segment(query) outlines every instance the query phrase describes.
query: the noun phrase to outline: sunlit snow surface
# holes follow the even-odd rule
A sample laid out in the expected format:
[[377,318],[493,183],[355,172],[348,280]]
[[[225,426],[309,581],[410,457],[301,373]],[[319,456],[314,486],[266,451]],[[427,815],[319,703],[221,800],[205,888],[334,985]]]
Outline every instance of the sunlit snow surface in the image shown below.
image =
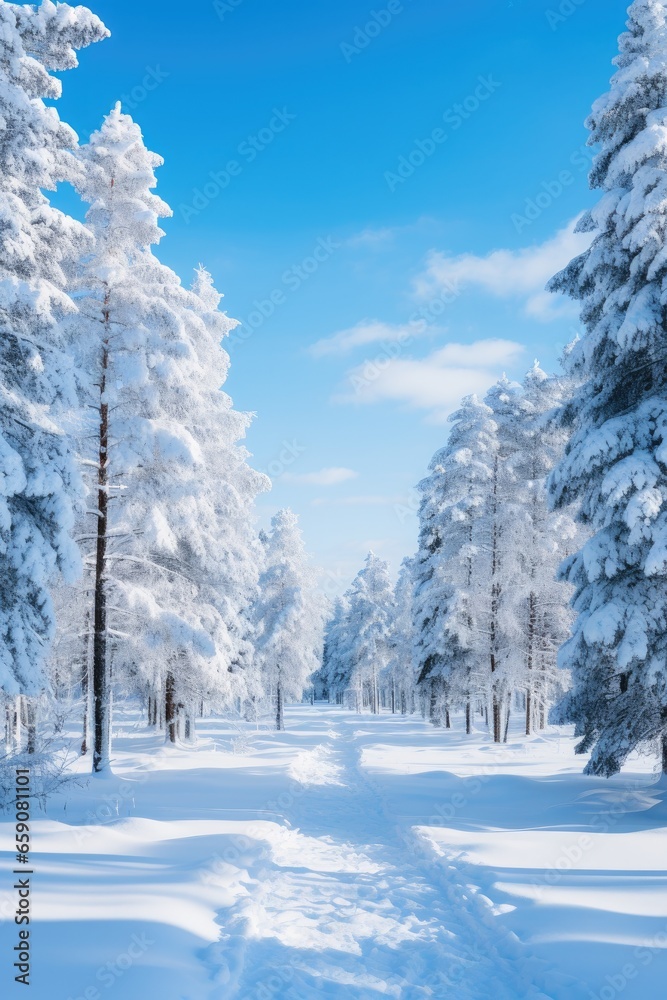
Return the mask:
[[[197,749],[169,749],[131,713],[116,725],[114,777],[93,781],[51,804],[33,823],[34,909],[31,1000],[146,1000],[263,1000],[300,998],[506,1000],[537,997],[651,1000],[663,997],[667,971],[666,785],[656,783],[653,759],[635,759],[621,776],[609,781],[583,776],[570,734],[559,730],[527,740],[511,732],[509,745],[495,749],[482,733],[472,737],[436,730],[416,718],[358,716],[330,706],[290,708],[286,734],[211,721],[201,724]],[[3,997],[28,996],[25,987],[13,984],[9,958],[15,939],[10,822],[1,823],[0,958]]]

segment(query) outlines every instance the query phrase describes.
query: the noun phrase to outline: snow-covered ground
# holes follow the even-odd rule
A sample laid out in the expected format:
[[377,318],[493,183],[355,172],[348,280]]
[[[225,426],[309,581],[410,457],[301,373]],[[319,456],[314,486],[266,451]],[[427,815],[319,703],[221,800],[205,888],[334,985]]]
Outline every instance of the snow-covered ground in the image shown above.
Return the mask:
[[[667,977],[667,874],[663,871],[667,838],[667,786],[656,783],[652,760],[636,760],[615,780],[584,777],[569,734],[559,731],[495,748],[483,734],[468,738],[435,730],[417,718],[358,716],[328,705],[289,709],[287,733],[277,734],[211,721],[201,727],[197,749],[169,749],[131,713],[116,726],[114,777],[95,781],[52,803],[33,824],[34,902],[32,1000],[153,1000],[309,1000],[316,997],[374,1000],[380,997],[515,1000],[538,997],[655,1000],[664,996]],[[25,995],[6,973],[15,939],[10,822],[1,823],[2,869],[0,873],[0,955],[10,997]]]

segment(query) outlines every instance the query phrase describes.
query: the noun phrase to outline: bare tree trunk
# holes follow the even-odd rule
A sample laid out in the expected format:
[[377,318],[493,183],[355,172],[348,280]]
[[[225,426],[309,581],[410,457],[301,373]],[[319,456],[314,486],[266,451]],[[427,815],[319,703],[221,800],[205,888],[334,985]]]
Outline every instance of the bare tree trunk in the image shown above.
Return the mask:
[[466,734],[471,736],[472,730],[472,716],[471,703],[469,699],[466,703]]
[[429,719],[432,725],[437,726],[441,725],[437,713],[437,687],[435,681],[431,681],[430,691],[429,714]]
[[504,730],[503,741],[506,744],[508,741],[509,726],[510,722],[511,710],[511,696],[508,696],[507,705],[505,724]]
[[175,698],[175,679],[171,670],[167,675],[165,687],[165,703],[164,707],[165,713],[166,732],[165,741],[174,745],[177,743],[177,708]]
[[501,743],[501,707],[498,699],[497,686],[495,675],[498,667],[497,658],[498,625],[500,593],[500,585],[498,581],[499,561],[498,517],[497,519],[498,503],[499,460],[496,456],[494,464],[493,503],[493,530],[491,578],[492,576],[491,593],[490,650],[490,658],[491,680],[493,695],[493,738],[495,743]]
[[86,617],[86,637],[84,647],[81,675],[81,687],[83,707],[81,755],[84,756],[88,753],[88,745],[90,686],[90,679],[89,674],[90,670],[89,661],[90,629],[90,613]]
[[532,729],[532,715],[533,707],[532,690],[533,682],[532,678],[534,663],[534,654],[536,631],[536,595],[532,591],[529,598],[529,609],[527,662],[528,680],[526,691],[526,735],[531,735]]
[[32,699],[25,698],[25,711],[27,738],[27,750],[28,754],[34,754],[36,750],[36,706]]
[[95,573],[93,665],[93,713],[94,731],[93,754],[93,772],[98,773],[103,771],[109,766],[110,752],[110,684],[107,654],[107,614],[106,565],[108,534],[108,484],[109,407],[105,397],[109,363],[109,290],[105,293],[103,316],[105,328],[105,338],[103,343],[100,388],[99,458],[98,479],[97,543]]
[[501,704],[497,696],[497,694],[494,690],[493,697],[493,738],[495,743],[501,743],[501,733],[502,729],[501,722]]
[[22,748],[22,729],[21,706],[21,696],[19,695],[14,699],[13,716],[14,747],[16,752],[20,752]]
[[12,712],[10,707],[10,703],[7,699],[5,702],[5,734],[6,752],[10,755],[13,751],[13,739]]
[[285,730],[284,721],[284,704],[282,684],[279,679],[276,694],[276,730],[280,732]]

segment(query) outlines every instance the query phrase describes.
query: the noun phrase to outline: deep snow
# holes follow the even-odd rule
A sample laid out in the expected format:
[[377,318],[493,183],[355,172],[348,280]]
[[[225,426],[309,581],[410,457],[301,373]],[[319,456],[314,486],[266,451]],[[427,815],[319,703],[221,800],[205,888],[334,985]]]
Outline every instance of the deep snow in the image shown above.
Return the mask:
[[[353,1000],[438,998],[512,1000],[535,997],[652,1000],[663,996],[667,969],[667,874],[662,870],[667,823],[666,786],[656,782],[651,759],[636,760],[616,779],[583,777],[572,737],[563,730],[493,748],[484,734],[469,737],[434,729],[417,718],[356,716],[337,707],[289,708],[286,733],[277,734],[215,720],[202,724],[197,748],[169,749],[131,712],[116,727],[113,777],[92,780],[51,805],[33,824],[34,902],[32,1000],[145,1000],[262,1000],[325,997]],[[24,996],[10,973],[15,895],[11,890],[11,822],[1,823],[0,961],[3,996]]]

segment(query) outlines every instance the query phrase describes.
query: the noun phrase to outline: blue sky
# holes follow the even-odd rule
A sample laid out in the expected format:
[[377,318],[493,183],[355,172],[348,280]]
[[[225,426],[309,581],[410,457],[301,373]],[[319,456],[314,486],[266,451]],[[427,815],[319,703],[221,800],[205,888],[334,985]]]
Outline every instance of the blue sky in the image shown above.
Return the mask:
[[472,4],[418,0],[340,0],[330,4],[304,0],[197,0],[187,7],[167,0],[101,0],[90,4],[112,30],[112,39],[82,53],[80,70],[66,75],[60,113],[85,138],[118,98],[142,126],[148,145],[166,158],[159,174],[161,195],[175,210],[159,255],[186,280],[200,260],[213,272],[229,313],[244,322],[231,342],[232,370],[227,387],[237,407],[258,413],[248,440],[257,467],[272,474],[274,491],[259,502],[262,519],[287,504],[300,515],[310,551],[326,570],[325,587],[330,593],[346,586],[370,546],[395,565],[415,548],[414,488],[447,434],[446,417],[462,394],[481,390],[504,371],[519,378],[537,356],[548,370],[577,329],[576,314],[542,294],[545,279],[582,246],[570,223],[589,203],[585,119],[593,100],[606,89],[627,3],[616,0],[485,0]]

